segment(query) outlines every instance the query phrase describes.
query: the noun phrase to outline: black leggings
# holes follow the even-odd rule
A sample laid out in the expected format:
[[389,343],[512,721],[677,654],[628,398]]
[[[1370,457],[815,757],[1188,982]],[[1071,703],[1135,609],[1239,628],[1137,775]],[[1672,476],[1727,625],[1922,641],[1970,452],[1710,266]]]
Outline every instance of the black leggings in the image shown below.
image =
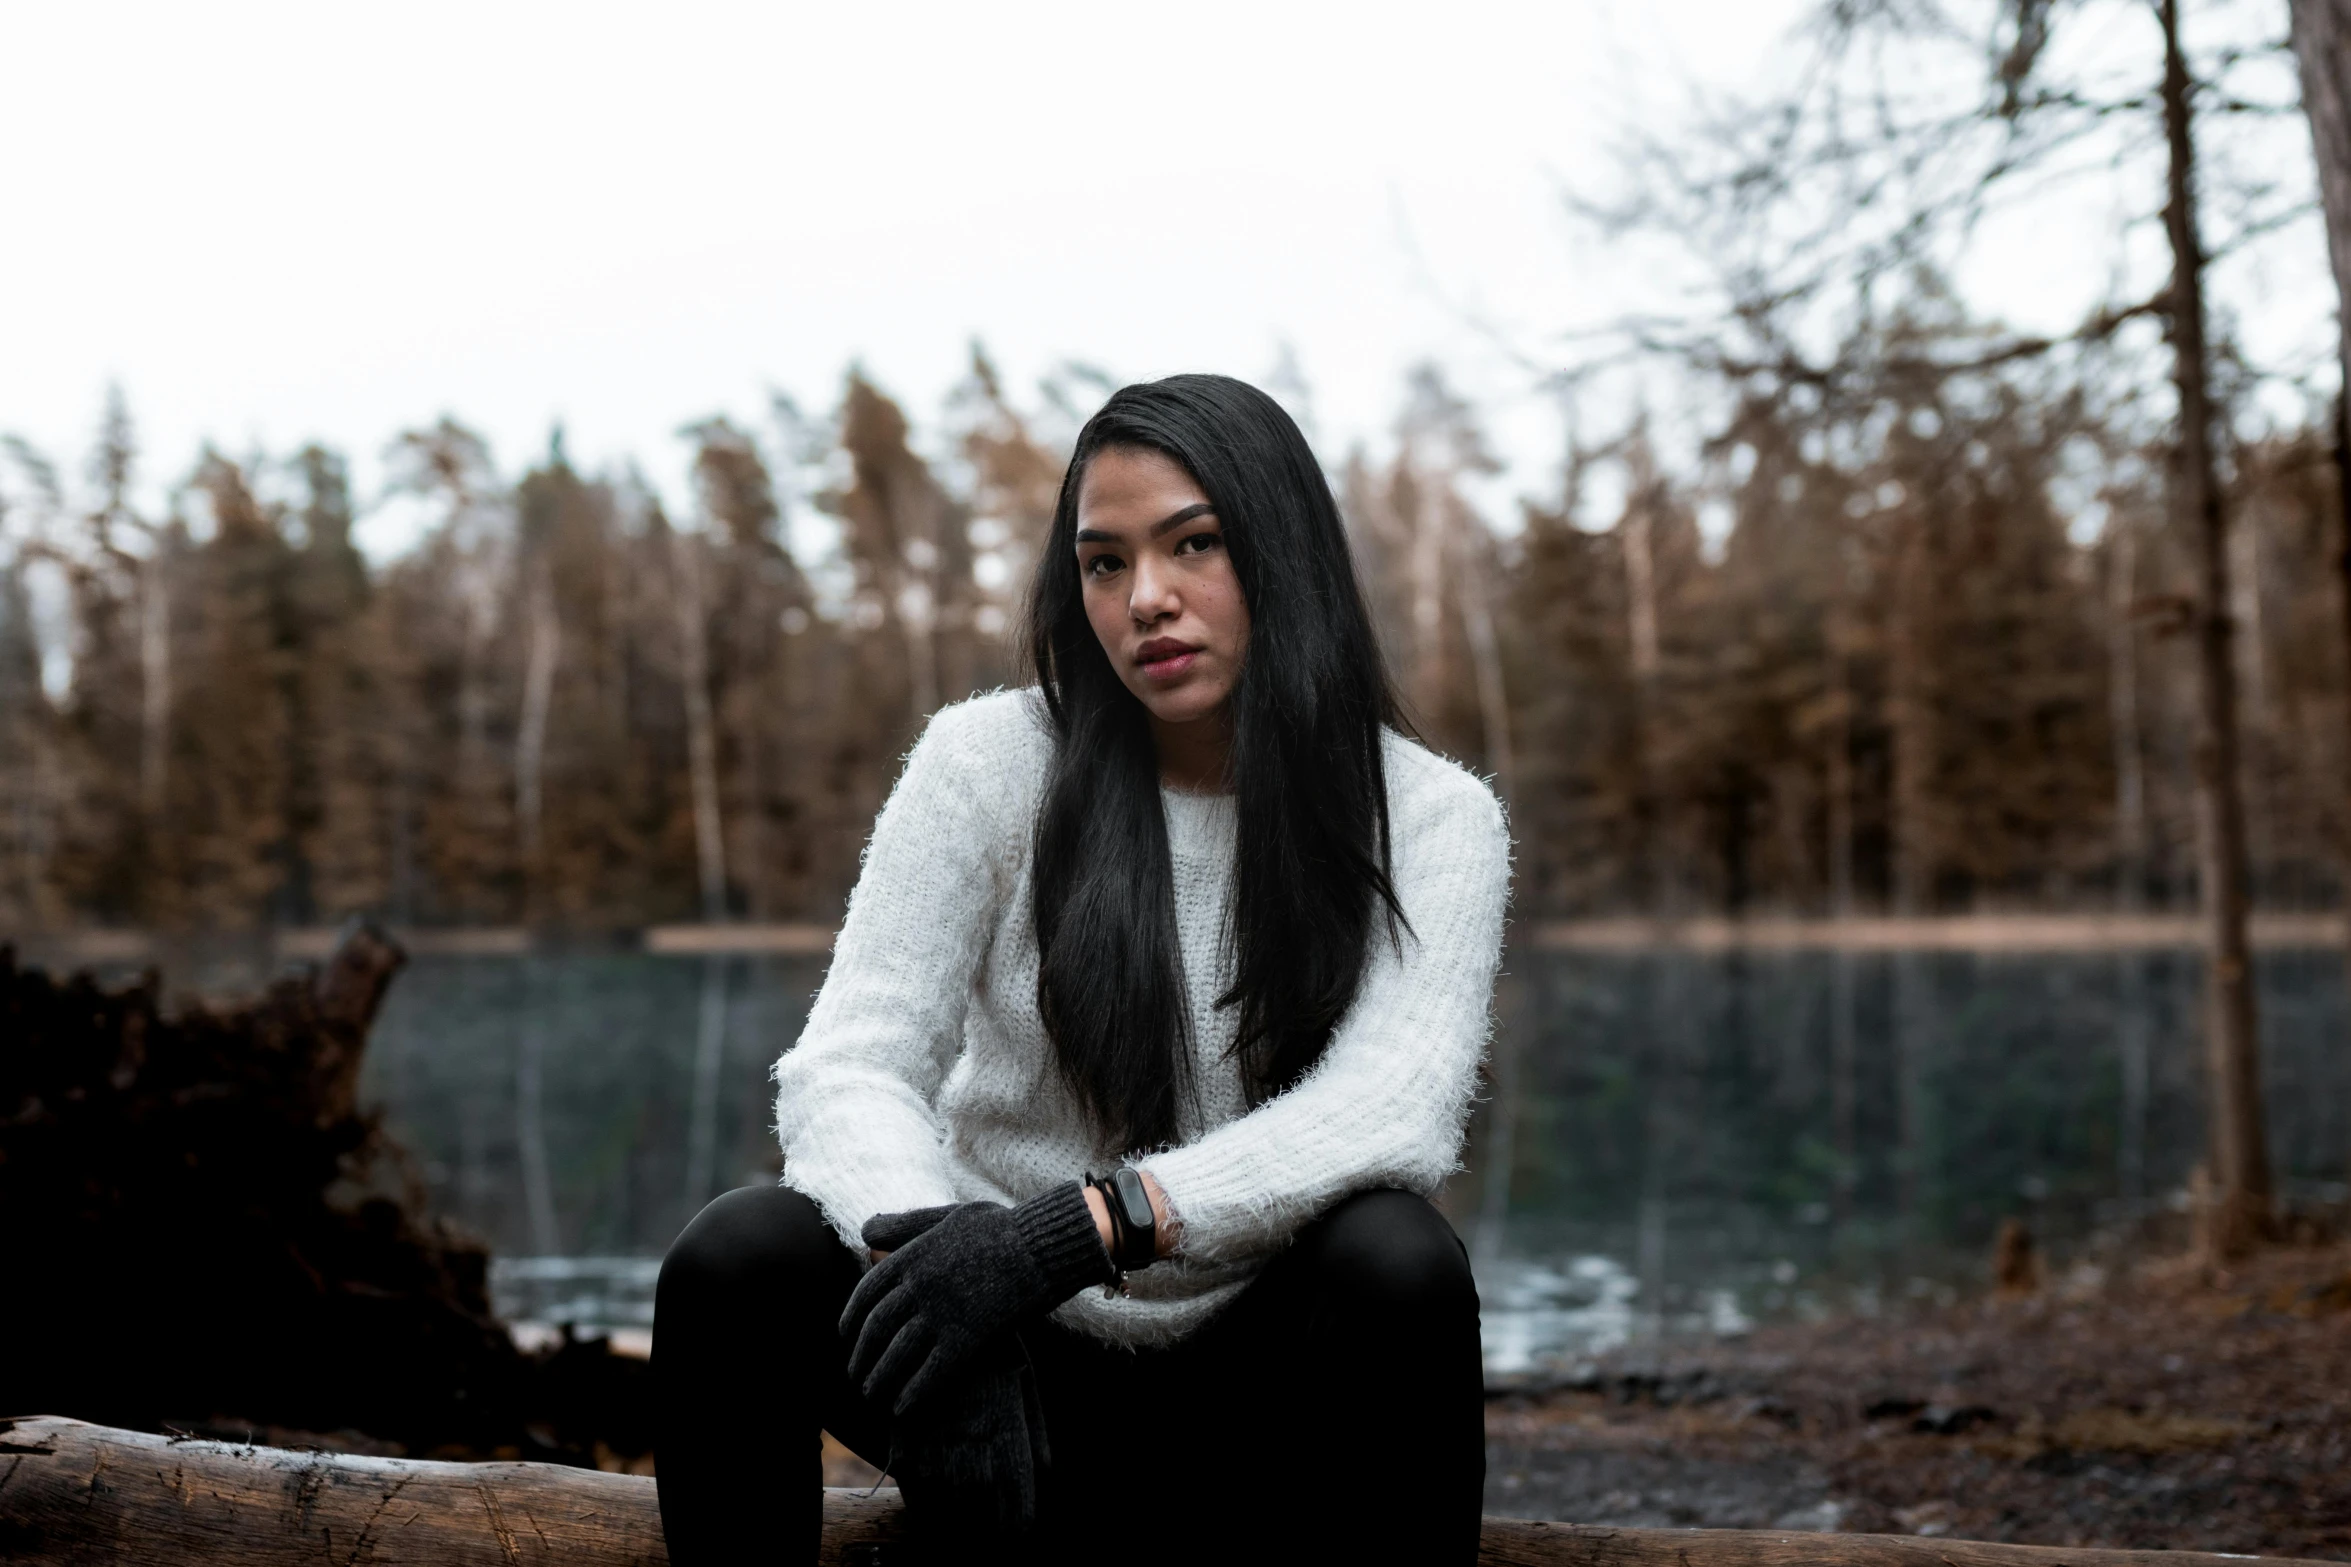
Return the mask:
[[[1128,1352],[1040,1321],[1021,1330],[1036,1372],[1053,1463],[1041,1486],[1042,1559],[1235,1561],[1345,1559],[1471,1564],[1477,1555],[1484,1462],[1478,1301],[1463,1247],[1429,1202],[1384,1189],[1350,1197],[1307,1227],[1211,1322],[1172,1348]],[[720,1196],[690,1223],[665,1257],[658,1286],[654,1368],[658,1389],[657,1473],[664,1527],[674,1567],[814,1560],[821,1513],[820,1428],[877,1466],[887,1462],[890,1419],[849,1385],[837,1323],[860,1267],[806,1196],[780,1187],[750,1187]]]

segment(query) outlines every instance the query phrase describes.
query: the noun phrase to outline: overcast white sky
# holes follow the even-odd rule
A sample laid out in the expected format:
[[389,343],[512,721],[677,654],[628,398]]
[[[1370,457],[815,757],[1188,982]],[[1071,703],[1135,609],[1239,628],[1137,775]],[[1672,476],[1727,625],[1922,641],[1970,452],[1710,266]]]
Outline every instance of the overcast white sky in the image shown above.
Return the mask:
[[[214,4],[14,4],[0,11],[0,138],[8,171],[0,236],[0,427],[78,464],[109,380],[122,383],[142,431],[151,494],[186,473],[205,440],[235,455],[320,439],[350,454],[366,501],[393,433],[448,412],[484,431],[509,472],[539,452],[557,419],[583,467],[635,457],[672,497],[682,494],[679,424],[718,411],[757,424],[772,386],[826,409],[854,359],[928,425],[978,336],[1022,387],[1065,357],[1132,379],[1194,367],[1262,377],[1287,341],[1309,380],[1326,458],[1387,428],[1409,363],[1435,356],[1486,410],[1514,467],[1498,486],[1539,492],[1558,445],[1558,422],[1521,369],[1462,319],[1465,304],[1531,344],[1624,281],[1570,238],[1555,185],[1596,170],[1610,125],[1695,83],[1760,87],[1792,0],[1378,5],[534,5]],[[2009,292],[2013,311],[2068,317],[2081,291],[2035,287],[2046,246]]]

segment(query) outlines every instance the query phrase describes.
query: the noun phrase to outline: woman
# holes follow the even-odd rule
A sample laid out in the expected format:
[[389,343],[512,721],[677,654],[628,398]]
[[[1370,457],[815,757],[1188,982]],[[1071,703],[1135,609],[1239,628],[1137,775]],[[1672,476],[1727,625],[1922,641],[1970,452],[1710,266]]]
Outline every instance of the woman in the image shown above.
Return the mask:
[[1377,1548],[1380,1560],[1472,1561],[1484,1459],[1477,1300],[1461,1245],[1427,1198],[1453,1168],[1486,1030],[1508,880],[1508,834],[1494,797],[1471,775],[1403,738],[1330,488],[1296,426],[1270,397],[1226,377],[1186,375],[1120,390],[1080,433],[1033,586],[1027,629],[1037,686],[968,700],[933,718],[877,823],[827,978],[799,1042],[776,1066],[783,1184],[728,1193],[692,1221],[665,1260],[657,1297],[658,1468],[665,1527],[677,1567],[815,1551],[820,1427],[899,1479],[918,1534],[1046,1556],[1318,1558]]

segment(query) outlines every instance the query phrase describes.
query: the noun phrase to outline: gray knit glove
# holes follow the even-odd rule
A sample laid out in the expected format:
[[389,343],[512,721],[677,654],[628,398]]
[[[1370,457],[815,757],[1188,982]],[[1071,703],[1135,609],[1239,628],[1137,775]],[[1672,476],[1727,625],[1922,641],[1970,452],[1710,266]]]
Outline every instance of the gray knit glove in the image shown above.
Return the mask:
[[[959,1205],[869,1270],[850,1297],[839,1328],[853,1342],[847,1372],[868,1399],[902,1415],[986,1342],[1023,1321],[1051,1310],[1089,1284],[1109,1281],[1116,1274],[1078,1183],[1071,1180],[1014,1207],[978,1202]],[[867,1245],[902,1236],[908,1215],[883,1215],[865,1227]]]
[[917,1535],[968,1553],[967,1559],[988,1560],[987,1550],[1018,1544],[1031,1535],[1037,1521],[1039,1480],[1051,1460],[1033,1372],[1018,1336],[1007,1332],[979,1347],[970,1361],[930,1390],[922,1402],[894,1422],[889,1472],[900,1481]]
[[951,1204],[898,1212],[879,1214],[867,1220],[861,1229],[861,1238],[870,1250],[884,1253],[893,1252],[937,1225],[944,1218],[955,1211],[958,1205]]

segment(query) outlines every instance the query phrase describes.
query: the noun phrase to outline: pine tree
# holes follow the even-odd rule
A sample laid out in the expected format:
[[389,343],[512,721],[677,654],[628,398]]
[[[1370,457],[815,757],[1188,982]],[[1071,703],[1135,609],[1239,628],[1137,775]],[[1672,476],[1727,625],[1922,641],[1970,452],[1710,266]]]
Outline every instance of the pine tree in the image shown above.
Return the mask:
[[255,495],[243,467],[208,452],[191,483],[209,503],[211,532],[191,558],[187,655],[175,661],[204,700],[176,705],[166,812],[184,864],[184,917],[216,929],[239,930],[299,920],[309,878],[293,814],[298,773],[299,642],[292,595],[292,552],[282,531],[282,512]]
[[857,574],[858,594],[852,624],[880,629],[902,647],[889,675],[902,687],[910,728],[941,705],[970,693],[977,670],[974,617],[978,596],[971,574],[973,558],[966,507],[948,494],[909,443],[910,427],[900,408],[857,372],[851,373],[840,417],[840,442],[850,461],[853,484],[832,502],[844,522],[844,542]]
[[367,565],[352,538],[353,515],[347,469],[338,454],[311,444],[292,459],[304,498],[295,517],[300,533],[292,589],[299,644],[296,695],[300,740],[293,823],[308,876],[304,917],[319,920],[384,909],[391,893],[390,783],[397,756],[386,627]]
[[388,452],[392,489],[426,498],[441,508],[441,520],[385,580],[386,621],[403,698],[403,737],[391,785],[392,912],[404,919],[494,922],[520,916],[510,769],[500,766],[498,735],[511,730],[514,703],[500,680],[507,667],[499,656],[511,567],[512,508],[480,436],[445,418],[434,427],[402,434]]

